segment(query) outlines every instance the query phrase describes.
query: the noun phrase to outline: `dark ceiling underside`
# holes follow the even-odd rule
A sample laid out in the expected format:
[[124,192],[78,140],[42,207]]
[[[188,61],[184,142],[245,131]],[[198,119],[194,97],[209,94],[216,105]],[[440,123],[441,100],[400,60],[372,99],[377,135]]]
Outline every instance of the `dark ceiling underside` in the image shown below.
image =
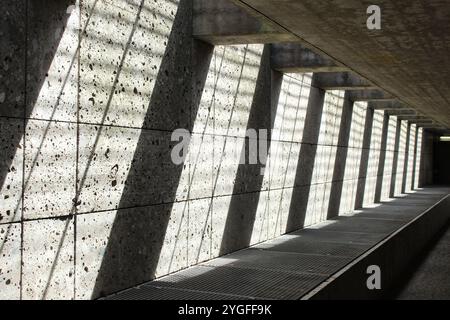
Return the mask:
[[[450,128],[450,0],[387,0],[367,1],[343,0],[239,0],[242,4],[246,5],[298,37],[372,82],[408,105]],[[367,8],[371,3],[381,6],[381,30],[368,30],[366,26]]]

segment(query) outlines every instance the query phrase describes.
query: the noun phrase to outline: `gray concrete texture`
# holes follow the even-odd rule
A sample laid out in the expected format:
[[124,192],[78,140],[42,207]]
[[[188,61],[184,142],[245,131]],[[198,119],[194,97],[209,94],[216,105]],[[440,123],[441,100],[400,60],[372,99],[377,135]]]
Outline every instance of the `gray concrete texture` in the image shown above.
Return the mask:
[[[51,0],[44,6],[37,0],[18,0],[4,2],[5,13],[0,19],[7,36],[1,37],[0,96],[0,297],[10,299],[91,299],[133,286],[246,247],[353,210],[357,200],[365,205],[389,195],[391,179],[401,185],[403,176],[393,180],[393,154],[407,150],[395,147],[397,121],[375,110],[372,121],[364,121],[369,112],[364,103],[351,104],[343,90],[325,91],[312,85],[315,74],[282,74],[271,69],[271,46],[259,44],[214,47],[192,37],[193,6],[190,0],[171,1]],[[415,187],[432,182],[432,134],[420,130],[414,139],[413,157],[396,157],[411,160],[405,167],[414,166],[410,180]],[[244,146],[247,128],[269,129],[267,164],[239,164],[240,155],[250,152]],[[179,128],[189,130],[191,137],[188,154],[182,166],[171,161],[171,132]],[[339,188],[342,196],[333,198],[333,206],[329,209],[330,193]],[[359,165],[368,158],[367,170]],[[400,174],[405,166],[397,160]]]

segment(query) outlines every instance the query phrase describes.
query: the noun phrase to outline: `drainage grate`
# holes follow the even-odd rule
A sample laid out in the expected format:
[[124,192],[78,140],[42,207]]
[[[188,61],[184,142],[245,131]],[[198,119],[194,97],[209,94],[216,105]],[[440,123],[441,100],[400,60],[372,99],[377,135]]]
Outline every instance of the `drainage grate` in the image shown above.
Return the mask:
[[405,224],[405,222],[392,220],[386,220],[358,217],[340,217],[333,220],[334,223],[331,223],[320,229],[330,231],[356,232],[379,233],[390,234],[401,226]]
[[361,254],[368,249],[371,245],[363,244],[335,243],[329,242],[323,242],[307,241],[299,236],[298,238],[294,238],[285,242],[274,245],[268,243],[264,243],[253,247],[253,248],[274,251],[293,252],[298,253],[330,256],[351,257],[355,257]]
[[244,297],[236,295],[229,295],[198,291],[194,290],[185,290],[173,288],[161,287],[153,287],[149,285],[142,285],[142,286],[130,289],[108,297],[103,300],[247,300],[251,298],[247,297]]
[[326,276],[311,274],[299,274],[288,272],[267,270],[226,267],[214,267],[198,266],[149,283],[143,286],[185,289],[194,289],[199,291],[206,292],[245,296],[260,299],[297,299],[325,280]]
[[251,269],[258,270],[267,270],[288,272],[295,273],[312,273],[326,275],[332,274],[350,262],[352,260],[345,257],[339,257],[303,254],[297,253],[264,250],[252,249],[248,249],[220,258],[214,259],[203,264],[204,266],[215,267],[219,267],[226,266],[230,267]]
[[295,232],[289,234],[291,235],[295,235],[307,241],[323,242],[342,243],[369,244],[373,245],[377,243],[383,239],[386,235],[383,233],[371,233],[353,232],[331,231],[326,231],[318,229],[305,229]]

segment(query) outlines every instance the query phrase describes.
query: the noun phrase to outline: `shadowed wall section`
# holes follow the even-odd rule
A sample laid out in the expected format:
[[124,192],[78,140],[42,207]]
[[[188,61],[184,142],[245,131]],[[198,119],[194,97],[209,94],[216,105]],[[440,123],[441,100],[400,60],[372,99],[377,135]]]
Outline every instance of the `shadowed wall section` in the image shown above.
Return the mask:
[[263,187],[268,190],[267,199],[260,199],[257,212],[259,218],[253,228],[251,240],[251,244],[258,243],[285,233],[288,222],[291,204],[298,186],[295,180],[295,173],[299,166],[298,162],[303,145],[302,142],[306,133],[305,123],[308,116],[309,108],[308,102],[311,96],[312,86],[311,88],[312,74],[288,74],[284,75],[274,121],[274,126],[272,132],[270,148],[267,161],[267,167],[264,172]]
[[403,120],[399,122],[400,133],[399,131],[399,139],[398,154],[395,173],[395,177],[394,196],[398,196],[402,194],[403,182],[406,178],[406,173],[405,175],[404,169],[406,157],[407,138],[408,132],[408,125],[406,121]]
[[415,165],[414,186],[416,188],[420,187],[423,183],[423,178],[421,181],[421,174],[423,171],[422,159],[423,147],[422,145],[423,141],[423,129],[421,128],[417,128],[416,135],[416,141],[415,160],[416,158]]
[[406,180],[405,184],[405,188],[404,192],[408,192],[414,190],[414,186],[415,162],[416,139],[416,133],[417,129],[415,124],[409,124],[409,145],[408,156],[407,161],[405,161]]
[[417,163],[420,163],[418,182],[419,187],[433,184],[433,144],[435,138],[432,133],[422,128],[419,132],[419,141],[421,141],[421,145],[420,152],[420,158],[421,160]]
[[396,142],[397,140],[397,117],[393,116],[388,118],[387,123],[387,133],[386,144],[384,154],[384,160],[379,163],[383,166],[382,173],[377,177],[381,183],[380,197],[376,200],[380,201],[389,199],[391,190],[393,173],[394,163],[395,150],[398,145]]
[[341,215],[351,212],[356,208],[357,190],[359,179],[361,164],[362,166],[361,160],[363,149],[363,143],[366,119],[366,115],[367,103],[357,102],[353,106],[351,127],[348,136],[348,145],[347,158],[345,162],[342,187],[342,190],[340,202],[337,212]]
[[384,117],[384,112],[376,109],[373,113],[372,132],[370,139],[370,148],[368,152],[367,174],[366,178],[363,199],[363,207],[378,201],[377,198],[377,187],[379,188],[379,192],[381,192],[382,179],[383,175],[385,155],[386,151],[387,126],[386,126],[388,117]]
[[[264,173],[267,168],[267,163],[259,162],[255,164],[240,163],[237,172],[231,199],[226,217],[220,248],[220,255],[235,251],[248,246],[250,242],[255,222],[257,209],[261,194],[266,195],[267,188],[263,188],[264,178]],[[270,65],[270,48],[267,46],[262,57],[254,96],[247,124],[247,130],[255,130],[261,140],[265,138],[259,135],[259,130],[267,130],[267,147],[270,151],[271,143],[272,130],[279,97],[283,82],[283,74],[271,70]],[[241,158],[250,159],[250,155],[258,156],[260,147],[254,137],[247,136],[245,140],[245,144],[242,149]],[[250,148],[252,143],[258,147],[255,150]],[[266,108],[270,105],[270,109]]]
[[[374,120],[375,113],[373,109],[369,107],[366,107],[364,130],[362,141],[362,147],[360,163],[357,186],[356,190],[355,209],[363,208],[365,195],[364,191],[369,184],[373,189],[373,184],[371,180],[372,175],[374,175],[372,166],[369,168],[370,153],[372,145],[372,136],[376,137],[375,125]],[[374,201],[373,194],[370,198]],[[373,166],[376,170],[377,165]],[[375,157],[378,161],[378,157]],[[369,175],[369,169],[371,170]]]
[[331,218],[337,216],[339,212],[341,204],[341,196],[342,198],[345,170],[349,153],[349,145],[354,103],[348,99],[347,94],[344,97],[344,102],[342,107],[342,111],[339,135],[338,137],[336,154],[334,164],[333,175],[331,184],[330,197],[328,208],[327,218]]

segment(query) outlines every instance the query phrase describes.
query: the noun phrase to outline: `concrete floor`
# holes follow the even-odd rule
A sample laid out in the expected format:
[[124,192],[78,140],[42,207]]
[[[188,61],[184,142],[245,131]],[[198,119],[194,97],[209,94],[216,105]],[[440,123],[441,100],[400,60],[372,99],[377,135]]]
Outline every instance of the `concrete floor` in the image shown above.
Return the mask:
[[357,211],[348,216],[343,216],[303,229],[228,255],[215,259],[111,296],[106,299],[181,299],[185,300],[208,299],[296,299],[300,298],[393,232],[416,217],[448,194],[449,190],[441,188],[429,188],[381,204],[376,207]]
[[396,299],[405,300],[439,299],[446,300],[450,299],[450,281],[449,277],[450,273],[450,224],[446,230],[428,253],[424,255],[417,266],[413,271],[408,280],[401,288]]

